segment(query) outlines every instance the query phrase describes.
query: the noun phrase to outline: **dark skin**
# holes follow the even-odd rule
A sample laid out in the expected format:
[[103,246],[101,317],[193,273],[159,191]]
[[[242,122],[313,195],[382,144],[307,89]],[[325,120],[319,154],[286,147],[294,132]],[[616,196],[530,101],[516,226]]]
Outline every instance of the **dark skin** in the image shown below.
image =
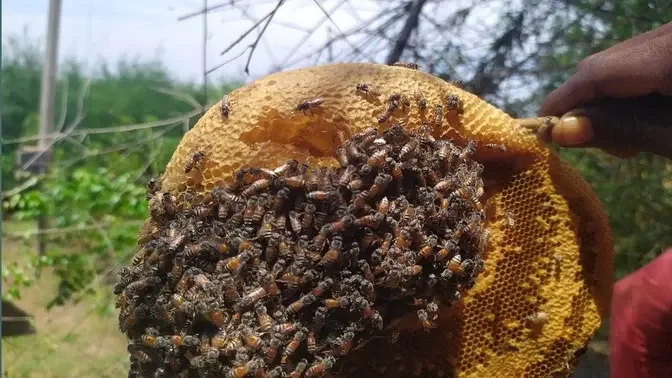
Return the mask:
[[[562,116],[562,120],[550,130],[551,140],[562,147],[596,147],[620,157],[631,157],[640,152],[648,152],[672,159],[672,21],[658,28],[621,43],[581,61],[574,76],[548,96],[541,107],[539,116]],[[614,288],[611,310],[611,378],[651,378],[672,376],[672,285],[669,276],[672,271],[672,248],[651,263],[617,282]],[[546,132],[542,138],[550,136]]]
[[540,109],[539,116],[563,116],[563,122],[555,126],[551,132],[552,141],[563,147],[598,147],[620,157],[631,157],[640,152],[649,152],[672,159],[672,21],[658,28],[630,39],[589,57],[578,63],[576,72],[571,78],[548,96]]

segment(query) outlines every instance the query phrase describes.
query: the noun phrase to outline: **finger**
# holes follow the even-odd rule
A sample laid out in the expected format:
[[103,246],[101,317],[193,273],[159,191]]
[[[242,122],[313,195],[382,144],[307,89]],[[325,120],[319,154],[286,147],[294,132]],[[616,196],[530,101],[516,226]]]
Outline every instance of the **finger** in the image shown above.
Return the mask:
[[604,149],[619,150],[624,153],[640,150],[657,154],[665,157],[672,158],[672,97],[651,95],[635,99],[625,100],[604,100],[571,112],[563,117],[553,129],[551,134],[554,142],[565,147],[595,147]]
[[587,102],[607,97],[620,98],[643,96],[651,93],[672,94],[672,22],[662,27],[635,37],[589,57],[581,61],[577,67],[577,73],[564,84],[549,95],[540,108],[539,116],[560,115]]
[[590,79],[590,73],[578,72],[561,86],[550,93],[542,104],[538,116],[542,117],[547,116],[559,116],[566,113],[572,109],[578,107],[584,103],[589,102],[595,99],[597,94],[595,85]]

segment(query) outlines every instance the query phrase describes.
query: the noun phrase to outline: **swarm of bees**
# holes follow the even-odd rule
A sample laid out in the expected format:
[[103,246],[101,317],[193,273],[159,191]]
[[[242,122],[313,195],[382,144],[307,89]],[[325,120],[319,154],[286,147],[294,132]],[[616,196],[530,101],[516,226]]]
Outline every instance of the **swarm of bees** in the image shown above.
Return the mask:
[[[118,295],[119,327],[129,337],[130,377],[317,377],[328,373],[346,355],[372,338],[394,333],[393,323],[406,314],[415,313],[420,326],[428,332],[436,327],[439,309],[453,304],[464,290],[471,288],[481,270],[489,233],[484,227],[482,165],[471,159],[477,145],[472,140],[463,147],[431,137],[432,125],[426,124],[412,133],[396,123],[380,134],[374,127],[344,141],[336,151],[339,169],[311,168],[293,159],[274,169],[250,168],[239,170],[231,184],[213,188],[207,201],[193,204],[194,195],[185,195],[184,203],[178,204],[173,194],[161,192],[154,181],[148,187],[150,213],[159,231],[141,241],[141,248],[130,266],[122,268],[114,292]],[[396,108],[411,105],[407,97],[393,94],[387,102]],[[198,151],[184,171],[193,170],[206,156]],[[303,112],[321,104],[321,99],[300,104],[295,110]],[[356,89],[365,92],[370,89],[363,86]]]

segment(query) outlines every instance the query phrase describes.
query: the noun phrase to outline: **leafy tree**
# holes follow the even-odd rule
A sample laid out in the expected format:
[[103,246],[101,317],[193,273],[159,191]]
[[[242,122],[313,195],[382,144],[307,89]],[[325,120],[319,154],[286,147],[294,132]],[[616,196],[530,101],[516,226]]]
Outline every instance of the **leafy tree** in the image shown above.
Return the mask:
[[[91,288],[98,274],[109,273],[119,262],[128,260],[134,251],[138,229],[147,215],[145,184],[149,177],[159,175],[169,160],[183,133],[182,114],[195,112],[188,125],[193,126],[200,115],[203,91],[200,85],[176,81],[159,61],[123,60],[114,65],[104,64],[91,74],[87,73],[80,62],[70,59],[59,67],[58,92],[55,100],[56,108],[55,131],[79,133],[77,137],[60,139],[55,142],[49,173],[40,180],[40,188],[29,188],[4,200],[3,209],[19,220],[35,220],[41,212],[47,215],[51,232],[47,234],[49,250],[45,256],[37,256],[28,243],[22,261],[3,266],[3,280],[7,286],[5,296],[9,299],[20,297],[22,288],[34,284],[35,272],[45,267],[52,267],[61,283],[50,305],[62,304],[78,292]],[[3,189],[14,188],[23,181],[15,176],[16,170],[13,153],[22,143],[12,143],[13,139],[32,136],[37,133],[42,57],[39,44],[26,36],[8,36],[3,46],[2,91],[3,143],[2,177]],[[125,132],[95,134],[96,129],[158,121],[178,117],[174,124]],[[208,88],[208,103],[212,103],[236,87],[237,83],[222,83]]]

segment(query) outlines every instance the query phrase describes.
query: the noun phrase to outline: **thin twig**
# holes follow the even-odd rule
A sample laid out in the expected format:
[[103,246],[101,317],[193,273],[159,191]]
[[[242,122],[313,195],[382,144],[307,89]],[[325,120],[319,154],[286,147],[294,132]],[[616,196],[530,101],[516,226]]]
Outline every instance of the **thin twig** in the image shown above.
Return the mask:
[[21,184],[7,191],[3,191],[2,195],[2,199],[4,200],[20,193],[32,187],[38,183],[40,179],[38,176],[34,176]]
[[181,100],[187,103],[192,106],[196,110],[201,109],[202,105],[192,96],[189,94],[182,92],[171,90],[173,89],[153,87],[151,89],[157,92],[165,94],[170,96],[176,99]]
[[[1,234],[5,237],[16,238],[29,237],[39,235],[57,235],[77,232],[94,230],[101,226],[98,225],[89,225],[85,226],[76,226],[57,228],[52,228],[40,230],[32,230],[20,232],[4,232]],[[121,223],[114,223],[115,228],[116,227],[135,225],[140,225],[144,224],[144,221],[126,221]],[[112,226],[112,223],[108,224],[101,224],[105,227]]]
[[368,58],[369,62],[373,61],[368,57],[362,55],[360,50],[350,42],[348,38],[343,32],[338,25],[331,17],[329,13],[323,7],[318,0],[313,0],[314,2],[320,9],[328,19],[333,25],[342,37],[343,40],[353,49],[355,53],[361,54],[364,58]]
[[215,66],[211,68],[207,71],[207,74],[209,74],[228,64],[237,59],[243,55],[250,49],[251,45],[249,46],[248,46],[237,55],[226,61]]
[[237,45],[264,21],[270,17],[272,16],[273,12],[270,12],[265,16],[257,22],[250,28],[242,34],[231,44],[223,51],[220,54],[220,56],[224,55]]
[[269,14],[268,20],[262,29],[259,33],[256,40],[251,46],[251,50],[248,57],[247,62],[245,66],[244,72],[249,75],[249,66],[253,55],[259,42],[266,30],[275,15],[280,7],[286,0],[279,0],[275,8]]
[[[69,134],[70,137],[114,133],[120,133],[148,129],[171,125],[178,122],[182,122],[185,117],[192,118],[201,114],[201,110],[199,109],[178,116],[162,120],[148,122],[128,125],[103,128],[88,128],[75,131]],[[4,140],[2,144],[7,145],[39,140],[41,136],[34,135],[25,137],[8,140]],[[43,137],[46,139],[59,139],[65,137],[64,133],[53,133]]]

